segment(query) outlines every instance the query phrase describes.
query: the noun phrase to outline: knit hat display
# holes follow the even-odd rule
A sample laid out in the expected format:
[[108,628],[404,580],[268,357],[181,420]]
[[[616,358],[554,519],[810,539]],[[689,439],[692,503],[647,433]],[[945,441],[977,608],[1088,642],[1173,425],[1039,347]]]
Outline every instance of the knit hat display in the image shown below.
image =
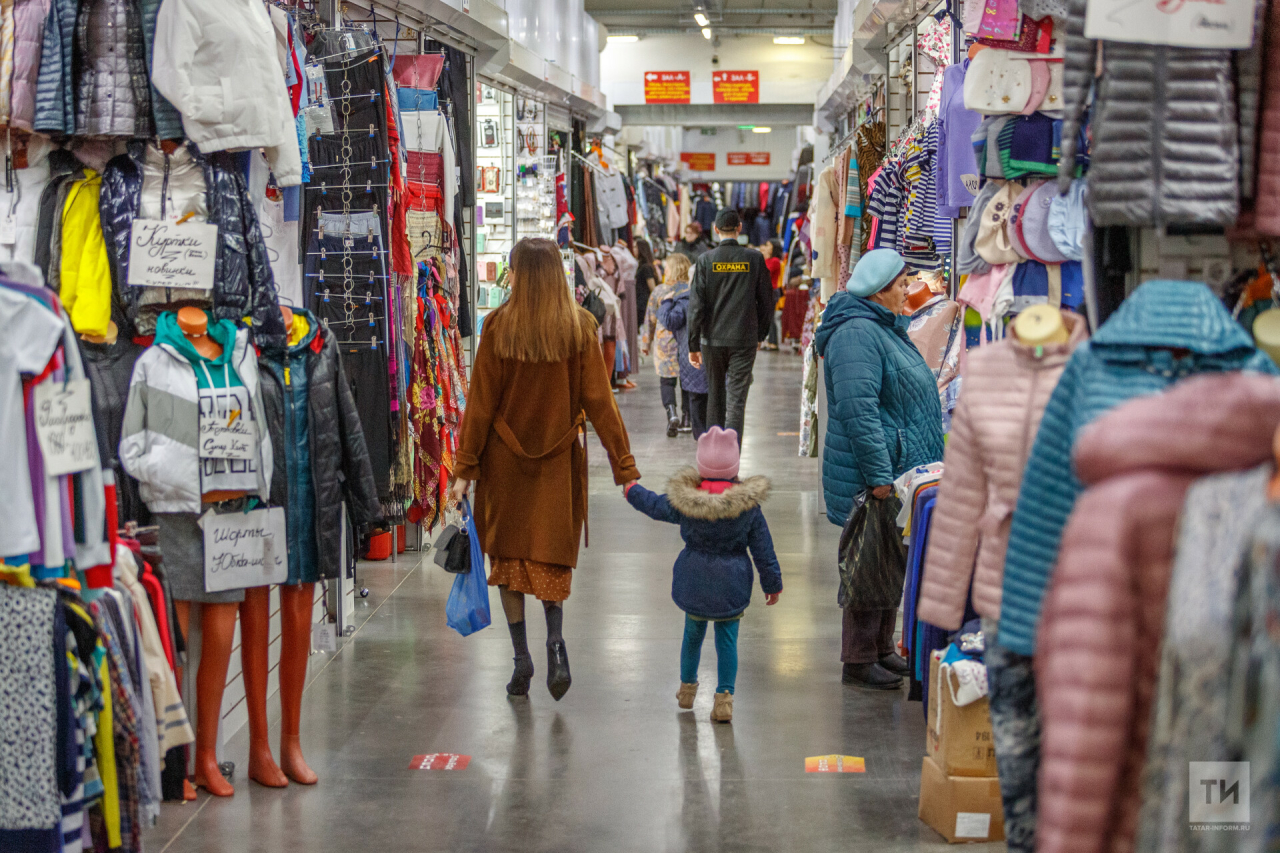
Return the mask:
[[1027,60],[1031,73],[1031,89],[1027,100],[1020,112],[1023,115],[1029,115],[1035,112],[1048,93],[1051,77],[1047,62],[1040,60]]
[[1007,114],[1020,112],[1028,102],[1032,89],[1032,74],[1029,62],[1010,51],[994,48],[989,48],[976,53],[965,76],[964,91],[965,108],[984,114]]
[[1055,123],[1053,119],[1040,113],[1017,117],[1009,137],[1008,160],[1002,160],[1006,177],[1019,177],[1034,174],[1057,175],[1058,158],[1055,153]]
[[1024,204],[1018,226],[1022,239],[1031,256],[1046,263],[1061,263],[1071,259],[1060,251],[1050,236],[1048,222],[1050,210],[1054,199],[1057,195],[1055,182],[1048,181],[1037,184],[1029,200]]
[[845,287],[846,291],[856,296],[869,297],[881,291],[894,281],[906,266],[906,261],[897,251],[887,248],[878,248],[863,254],[857,262]]
[[1069,259],[1078,261],[1083,260],[1083,244],[1086,226],[1085,196],[1086,182],[1083,177],[1073,180],[1067,193],[1053,196],[1049,212],[1047,224],[1050,237],[1057,249]]
[[976,252],[991,265],[1018,263],[1022,258],[1014,249],[1008,232],[1009,220],[1013,210],[1013,205],[1023,190],[1022,186],[1012,181],[1005,184],[994,196],[983,211],[975,244]]
[[1049,85],[1038,107],[1038,111],[1060,115],[1064,107],[1064,93],[1063,82],[1064,63],[1060,61],[1032,60],[1032,65],[1041,64],[1047,67],[1049,74]]
[[977,252],[975,246],[984,211],[989,202],[1002,187],[1003,183],[999,181],[987,181],[975,199],[961,234],[956,256],[957,270],[961,275],[986,273],[990,270],[990,266]]
[[697,441],[696,461],[699,474],[706,479],[731,480],[738,475],[740,463],[740,454],[736,430],[712,426]]

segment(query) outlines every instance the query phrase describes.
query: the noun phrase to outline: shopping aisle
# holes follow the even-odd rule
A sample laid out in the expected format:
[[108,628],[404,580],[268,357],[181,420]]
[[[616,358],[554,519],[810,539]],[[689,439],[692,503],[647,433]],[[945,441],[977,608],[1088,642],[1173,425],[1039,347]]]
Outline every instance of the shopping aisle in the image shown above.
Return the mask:
[[[444,606],[451,578],[432,564],[374,564],[363,569],[371,595],[357,607],[358,630],[337,655],[314,655],[302,720],[304,749],[321,782],[314,788],[267,789],[245,780],[247,729],[236,734],[225,757],[237,763],[235,798],[164,806],[160,824],[145,837],[149,851],[452,851],[777,851],[920,850],[947,846],[915,816],[925,732],[921,705],[841,686],[833,558],[839,531],[820,514],[819,461],[795,457],[800,359],[788,354],[762,354],[749,404],[742,471],[771,475],[775,489],[765,509],[783,567],[785,591],[778,606],[766,609],[758,586],[742,627],[735,721],[730,726],[709,723],[715,649],[709,641],[703,653],[703,688],[694,712],[680,712],[674,700],[683,617],[670,599],[671,563],[680,546],[677,530],[649,521],[626,505],[608,474],[602,449],[592,447],[591,547],[584,550],[564,624],[575,684],[563,701],[555,704],[545,689],[544,626],[531,608],[530,637],[538,670],[529,699],[509,700],[503,691],[511,669],[511,647],[494,594],[495,625],[465,640],[445,626]],[[693,441],[667,438],[653,371],[645,371],[639,389],[619,398],[645,484],[657,489],[678,466],[692,462]],[[865,757],[866,775],[804,774],[804,757],[834,753]],[[408,770],[412,756],[434,752],[471,755],[464,771]]]

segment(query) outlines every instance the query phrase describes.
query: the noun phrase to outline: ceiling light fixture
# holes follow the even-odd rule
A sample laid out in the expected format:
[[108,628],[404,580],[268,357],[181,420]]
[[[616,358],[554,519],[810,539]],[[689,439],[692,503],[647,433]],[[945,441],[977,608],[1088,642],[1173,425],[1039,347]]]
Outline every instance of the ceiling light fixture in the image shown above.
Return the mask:
[[700,30],[704,38],[705,39],[710,40],[712,37],[712,30],[708,27],[704,27]]
[[638,42],[640,37],[637,35],[607,35],[607,43],[631,43]]
[[771,127],[761,126],[756,126],[751,129],[755,133],[769,133],[773,130]]
[[806,39],[802,36],[776,36],[772,39],[774,44],[783,45],[802,45],[806,43]]
[[695,21],[699,27],[707,27],[710,21],[708,17],[703,12],[699,11],[694,14]]

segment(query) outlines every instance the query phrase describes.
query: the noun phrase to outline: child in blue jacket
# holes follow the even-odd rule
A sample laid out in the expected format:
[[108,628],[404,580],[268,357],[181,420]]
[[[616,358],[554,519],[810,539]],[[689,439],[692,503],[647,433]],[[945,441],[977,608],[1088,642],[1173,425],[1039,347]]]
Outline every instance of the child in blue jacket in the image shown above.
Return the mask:
[[737,666],[737,642],[739,621],[750,601],[753,583],[753,558],[769,606],[776,603],[783,588],[779,565],[761,506],[768,494],[771,482],[762,475],[739,481],[739,450],[736,431],[713,426],[697,442],[697,468],[684,468],[668,482],[666,495],[657,494],[633,482],[624,492],[632,506],[656,520],[680,525],[685,547],[674,564],[672,599],[686,614],[681,660],[681,685],[677,694],[679,708],[692,709],[697,689],[697,673],[707,622],[713,622],[718,662],[718,681],[711,718],[715,722],[731,722]]

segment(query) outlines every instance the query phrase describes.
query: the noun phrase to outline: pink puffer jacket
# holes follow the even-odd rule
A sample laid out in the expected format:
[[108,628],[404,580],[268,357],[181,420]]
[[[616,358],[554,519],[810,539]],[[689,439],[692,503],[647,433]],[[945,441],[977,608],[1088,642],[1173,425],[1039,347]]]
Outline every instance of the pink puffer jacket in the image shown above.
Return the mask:
[[1013,338],[969,350],[944,461],[944,469],[931,526],[918,608],[919,619],[952,631],[960,627],[972,578],[974,605],[980,616],[999,619],[1005,553],[1023,471],[1045,407],[1071,353],[1086,336],[1086,323],[1077,315],[1063,311],[1071,333],[1067,344],[1045,348],[1041,357]]
[[45,24],[50,8],[50,0],[15,0],[13,5],[14,33],[13,54],[14,58],[11,85],[11,125],[30,132],[34,120],[37,80],[41,61],[42,45]]
[[1280,236],[1280,0],[1270,0],[1262,37],[1266,40],[1263,55],[1266,66],[1263,71],[1262,101],[1258,132],[1258,183],[1256,193],[1256,230],[1265,235]]
[[1162,394],[1137,398],[1106,414],[1083,431],[1074,448],[1075,472],[1086,486],[1068,522],[1039,623],[1035,668],[1042,732],[1036,840],[1037,853],[1129,853],[1134,847],[1150,716],[1155,688],[1177,520],[1187,488],[1198,478],[1214,472],[1250,468],[1272,457],[1272,440],[1280,421],[1280,380],[1256,374],[1234,373],[1190,378]]

